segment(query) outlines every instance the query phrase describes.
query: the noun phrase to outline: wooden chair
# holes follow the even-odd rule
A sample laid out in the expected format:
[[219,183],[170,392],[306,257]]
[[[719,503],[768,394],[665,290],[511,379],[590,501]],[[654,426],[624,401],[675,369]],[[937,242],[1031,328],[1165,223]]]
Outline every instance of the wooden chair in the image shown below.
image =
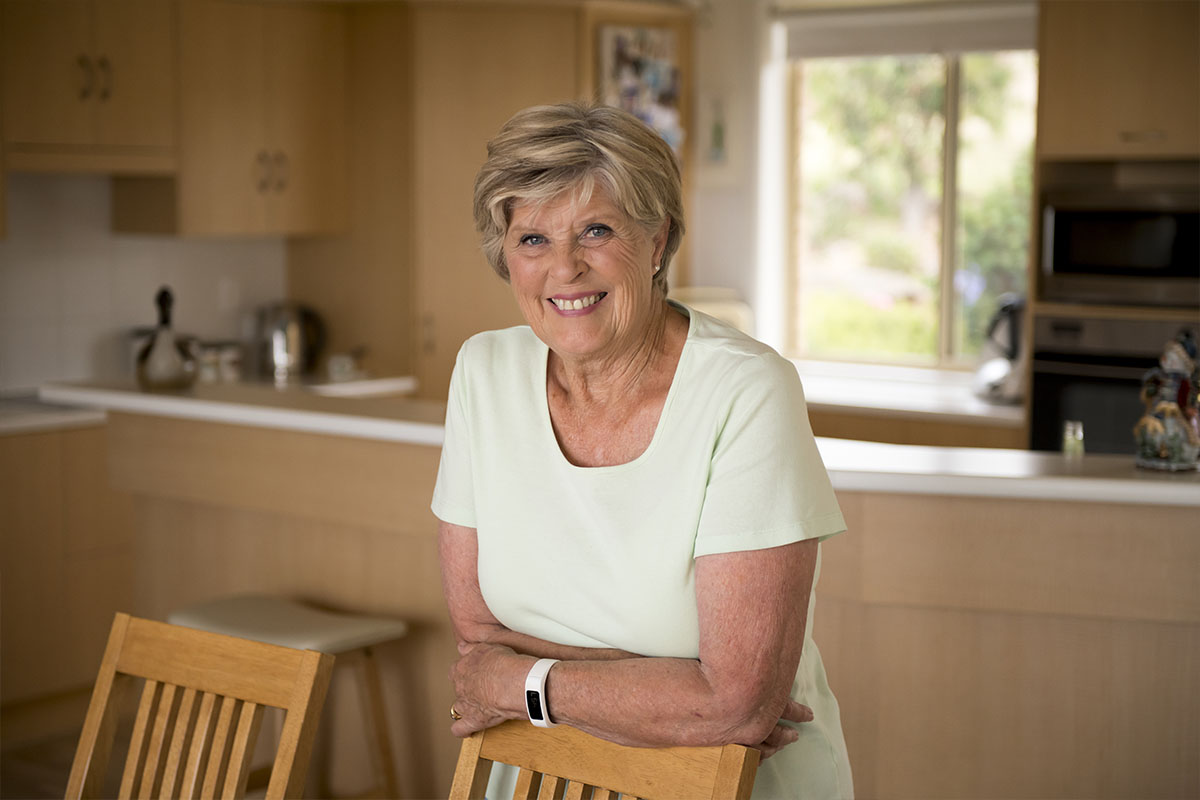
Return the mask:
[[[375,784],[371,789],[354,797],[397,798],[399,792],[380,674],[375,653],[377,646],[402,639],[407,633],[407,623],[397,619],[350,613],[334,613],[285,597],[257,594],[241,594],[215,598],[172,610],[167,619],[171,624],[297,649],[312,650],[335,655],[337,668],[354,668],[362,711],[366,750],[371,761]],[[270,769],[252,769],[247,786],[251,790],[266,786]],[[335,797],[327,782],[328,775],[319,773],[316,789],[325,798]]]
[[463,741],[449,800],[476,800],[483,799],[493,761],[520,767],[513,800],[550,800],[611,800],[638,800],[745,800],[750,797],[758,764],[759,752],[745,746],[648,748],[627,747],[602,740],[565,725],[547,729],[538,728],[525,721],[509,721],[472,735]]
[[120,785],[119,797],[238,798],[244,796],[247,771],[265,706],[285,709],[286,718],[266,797],[273,798],[299,797],[334,659],[331,655],[264,644],[118,614],[114,620],[68,782],[66,798],[102,797],[105,775],[125,694],[140,678],[144,680]]

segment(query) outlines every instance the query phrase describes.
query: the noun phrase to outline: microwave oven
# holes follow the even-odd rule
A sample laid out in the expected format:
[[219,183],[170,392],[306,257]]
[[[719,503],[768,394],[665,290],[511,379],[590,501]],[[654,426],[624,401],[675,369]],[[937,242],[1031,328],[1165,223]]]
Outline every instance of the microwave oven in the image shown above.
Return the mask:
[[1119,189],[1113,187],[1048,191],[1042,198],[1041,296],[1043,300],[1076,303],[1179,307],[1194,308],[1200,305],[1200,187],[1193,186],[1160,188],[1143,187]]

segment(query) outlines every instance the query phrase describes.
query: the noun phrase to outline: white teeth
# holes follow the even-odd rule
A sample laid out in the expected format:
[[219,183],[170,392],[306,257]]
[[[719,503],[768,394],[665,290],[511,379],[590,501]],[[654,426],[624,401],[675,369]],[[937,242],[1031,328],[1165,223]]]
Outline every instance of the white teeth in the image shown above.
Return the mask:
[[586,297],[570,300],[555,298],[551,298],[555,305],[561,310],[580,310],[590,306],[599,301],[601,297],[601,293],[597,293]]

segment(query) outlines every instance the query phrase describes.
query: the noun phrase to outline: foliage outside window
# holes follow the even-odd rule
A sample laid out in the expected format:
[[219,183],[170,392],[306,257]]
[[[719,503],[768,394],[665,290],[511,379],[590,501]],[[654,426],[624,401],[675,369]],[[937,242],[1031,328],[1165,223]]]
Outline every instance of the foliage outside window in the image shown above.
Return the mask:
[[1030,231],[1032,151],[1035,121],[1036,56],[1030,51],[802,59],[793,63],[794,106],[797,136],[796,217],[792,349],[801,357],[966,367],[978,359],[988,323],[1005,293],[1024,293]]

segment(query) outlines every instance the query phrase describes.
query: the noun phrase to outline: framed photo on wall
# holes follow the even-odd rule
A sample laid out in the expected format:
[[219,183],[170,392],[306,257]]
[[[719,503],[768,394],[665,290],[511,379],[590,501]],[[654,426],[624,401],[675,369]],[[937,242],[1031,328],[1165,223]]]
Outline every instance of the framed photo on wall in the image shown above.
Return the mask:
[[676,30],[670,27],[630,24],[602,24],[597,27],[597,52],[599,60],[597,67],[599,99],[606,104],[618,107],[633,114],[656,130],[678,155],[682,155],[686,133],[681,107],[683,77],[679,60],[680,47]]
[[[681,169],[686,213],[690,198],[692,152],[696,145],[693,134],[692,75],[693,14],[689,7],[641,3],[595,1],[584,2],[582,9],[578,69],[581,96],[627,110],[656,130],[675,152]],[[672,285],[688,285],[690,273],[689,240],[686,236],[672,266]]]

